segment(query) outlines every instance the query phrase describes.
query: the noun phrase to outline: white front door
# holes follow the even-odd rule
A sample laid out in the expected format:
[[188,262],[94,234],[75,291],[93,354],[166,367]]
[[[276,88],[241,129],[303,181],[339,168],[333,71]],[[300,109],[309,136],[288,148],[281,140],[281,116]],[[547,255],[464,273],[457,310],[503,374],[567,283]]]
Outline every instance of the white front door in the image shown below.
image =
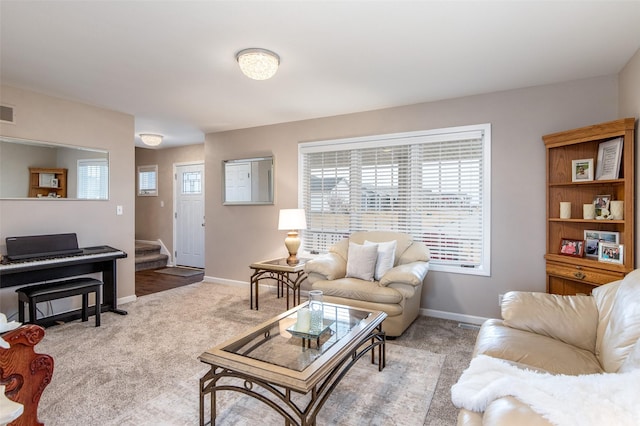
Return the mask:
[[251,163],[228,163],[225,168],[225,202],[234,202],[251,201]]
[[174,206],[175,234],[175,264],[185,266],[204,268],[205,264],[204,255],[205,240],[204,191],[204,164],[175,165],[175,180],[174,184],[175,190]]

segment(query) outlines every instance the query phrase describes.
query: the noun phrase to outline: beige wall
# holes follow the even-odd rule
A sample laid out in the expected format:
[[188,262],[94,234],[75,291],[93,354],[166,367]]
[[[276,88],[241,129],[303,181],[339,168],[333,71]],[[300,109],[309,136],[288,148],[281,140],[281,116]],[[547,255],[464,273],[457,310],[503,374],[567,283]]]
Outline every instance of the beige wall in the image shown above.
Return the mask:
[[[162,149],[135,148],[135,159],[136,167],[148,165],[158,165],[158,197],[136,197],[136,210],[135,233],[136,239],[151,241],[161,240],[170,253],[174,253],[173,236],[173,181],[174,165],[182,163],[204,162],[204,144],[198,144],[181,147]],[[210,192],[207,190],[207,198]]]
[[[618,118],[618,82],[616,76],[604,77],[388,109],[207,135],[205,143],[207,186],[206,215],[210,224],[213,217],[218,225],[207,227],[206,246],[206,273],[208,277],[247,282],[249,277],[248,265],[253,261],[285,255],[284,240],[286,233],[277,230],[278,209],[297,207],[298,200],[297,177],[297,146],[299,142],[431,129],[482,123],[492,123],[492,257],[490,277],[432,272],[428,275],[421,305],[425,309],[485,317],[498,317],[498,294],[511,290],[546,290],[543,256],[545,251],[545,152],[541,135]],[[221,160],[266,155],[272,153],[275,157],[275,206],[223,206],[221,202]]]
[[[106,201],[54,200],[0,200],[0,252],[6,253],[5,238],[11,236],[69,232],[77,232],[80,246],[88,246],[106,244],[125,251],[130,256],[118,262],[118,298],[135,298],[134,278],[134,116],[51,97],[3,85],[0,89],[0,98],[3,104],[14,105],[16,114],[16,124],[0,124],[0,135],[103,149],[110,152],[110,199]],[[17,310],[17,299],[13,288],[0,290],[0,311],[10,315]],[[116,216],[116,205],[123,205],[124,215]]]

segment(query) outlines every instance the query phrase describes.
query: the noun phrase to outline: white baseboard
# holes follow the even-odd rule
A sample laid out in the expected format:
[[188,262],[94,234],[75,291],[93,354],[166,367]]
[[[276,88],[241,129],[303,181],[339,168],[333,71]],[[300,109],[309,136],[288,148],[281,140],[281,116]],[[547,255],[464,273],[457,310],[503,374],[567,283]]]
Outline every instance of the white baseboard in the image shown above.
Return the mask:
[[131,302],[135,302],[137,300],[137,296],[136,295],[132,295],[130,296],[125,297],[121,298],[118,298],[118,305],[126,304]]
[[489,318],[468,315],[464,314],[442,311],[430,309],[420,309],[420,313],[421,315],[444,319],[473,324],[480,325],[485,322]]
[[[488,318],[449,312],[430,309],[420,309],[420,315],[456,321],[466,323],[480,325],[485,322]],[[217,277],[205,276],[203,281],[211,283],[217,283],[240,287],[248,287],[250,282],[235,280],[231,280]],[[259,284],[261,288],[270,288],[275,289],[274,285]],[[301,295],[307,295],[308,291],[301,291]]]

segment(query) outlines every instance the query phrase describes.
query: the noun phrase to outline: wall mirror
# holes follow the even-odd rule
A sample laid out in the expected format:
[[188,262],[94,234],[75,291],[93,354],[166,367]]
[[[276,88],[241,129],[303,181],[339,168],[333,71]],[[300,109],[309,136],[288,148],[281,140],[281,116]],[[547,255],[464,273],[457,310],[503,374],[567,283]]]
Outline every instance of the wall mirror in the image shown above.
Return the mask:
[[223,162],[223,205],[261,205],[274,203],[274,186],[273,182],[274,166],[274,161],[272,156],[267,157],[232,160],[227,160]]
[[0,199],[33,199],[108,200],[109,152],[95,149],[0,136]]

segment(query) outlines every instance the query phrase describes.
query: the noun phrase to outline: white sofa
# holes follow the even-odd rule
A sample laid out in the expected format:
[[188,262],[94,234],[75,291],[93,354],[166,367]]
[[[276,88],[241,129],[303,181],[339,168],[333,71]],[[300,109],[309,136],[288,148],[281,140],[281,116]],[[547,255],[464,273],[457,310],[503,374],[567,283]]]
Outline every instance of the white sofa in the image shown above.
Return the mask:
[[562,296],[543,293],[523,292],[510,292],[505,295],[502,305],[502,320],[492,319],[485,322],[479,332],[471,365],[452,389],[452,401],[459,407],[458,426],[500,425],[547,426],[554,424],[578,424],[582,425],[603,424],[640,424],[640,270],[635,270],[623,279],[594,289],[591,295]]
[[[332,246],[327,254],[306,262],[305,269],[313,289],[323,291],[324,299],[329,302],[385,312],[388,316],[383,323],[383,328],[387,335],[393,337],[400,336],[403,332],[415,319],[419,313],[423,283],[429,268],[429,250],[423,243],[413,241],[411,236],[401,233],[381,231],[372,231],[368,232],[358,232]],[[375,280],[375,273],[371,280],[359,278],[348,277],[348,270],[356,266],[349,262],[350,243],[360,246],[364,245],[365,241],[373,243],[389,243],[395,241],[395,250],[390,261],[390,268]],[[381,258],[377,257],[376,267],[381,267]]]

